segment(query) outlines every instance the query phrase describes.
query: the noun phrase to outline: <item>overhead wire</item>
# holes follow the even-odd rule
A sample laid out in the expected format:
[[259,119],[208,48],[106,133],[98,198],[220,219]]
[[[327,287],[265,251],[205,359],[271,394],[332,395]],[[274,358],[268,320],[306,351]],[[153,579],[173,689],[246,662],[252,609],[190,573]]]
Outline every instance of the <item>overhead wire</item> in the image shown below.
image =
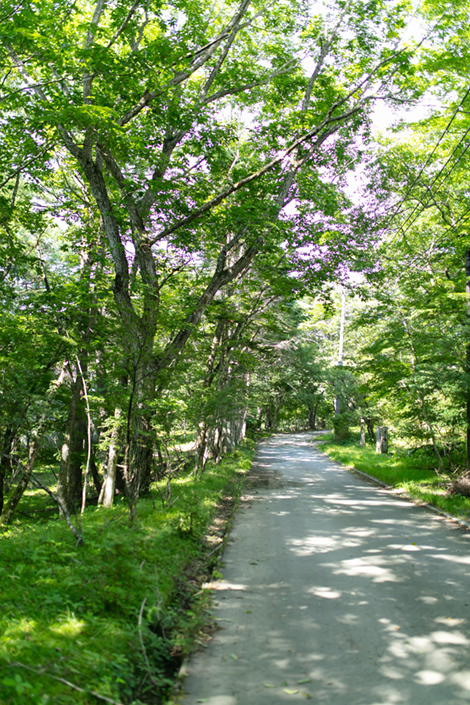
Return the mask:
[[[402,225],[400,225],[399,231],[402,235],[406,234],[423,212],[432,199],[432,195],[425,203],[418,203],[409,215]],[[470,132],[470,127],[469,127],[446,161],[442,168],[438,172],[427,188],[431,189],[442,174],[449,163],[463,142],[466,137]],[[464,149],[456,161],[446,175],[446,179],[441,183],[439,189],[436,193],[438,193],[442,188],[451,174],[470,147],[470,141]],[[420,207],[422,206],[420,211],[406,228],[404,226]]]
[[[409,188],[402,199],[395,205],[395,210],[390,217],[390,223],[398,215],[403,205],[410,195],[438,148],[449,131],[460,109],[470,94],[470,88],[469,86],[463,97],[459,104],[454,111],[449,121],[430,154]],[[413,214],[414,210],[406,219],[403,225],[406,223]]]
[[[441,242],[443,241],[446,235],[449,235],[456,231],[457,229],[465,224],[470,221],[470,205],[453,225],[445,230],[435,241],[433,245],[434,248]],[[398,281],[407,273],[413,268],[416,268],[423,253],[419,253],[409,261],[405,270],[403,270],[402,275],[398,277]],[[395,261],[395,258],[392,259]]]

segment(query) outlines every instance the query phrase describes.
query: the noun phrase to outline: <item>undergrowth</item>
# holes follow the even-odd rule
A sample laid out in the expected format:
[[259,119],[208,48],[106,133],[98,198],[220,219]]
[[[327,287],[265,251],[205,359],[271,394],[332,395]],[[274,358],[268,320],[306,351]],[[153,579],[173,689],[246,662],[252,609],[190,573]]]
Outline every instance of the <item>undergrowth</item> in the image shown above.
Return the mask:
[[85,544],[79,547],[63,521],[50,517],[50,499],[33,491],[20,507],[23,512],[0,537],[0,701],[1,705],[83,705],[106,701],[132,705],[161,703],[171,687],[182,659],[189,651],[203,624],[203,611],[208,598],[200,584],[215,566],[217,553],[208,549],[207,534],[228,495],[233,506],[238,501],[244,476],[250,465],[250,451],[237,451],[215,467],[209,467],[198,481],[188,475],[173,479],[171,499],[164,500],[165,483],[139,502],[136,522],[130,525],[126,503],[122,499],[109,509],[89,507],[81,520]]
[[436,469],[436,458],[426,449],[410,452],[404,449],[391,447],[389,454],[376,454],[375,445],[369,444],[363,447],[359,446],[359,435],[355,433],[349,441],[335,442],[333,434],[324,435],[319,444],[320,448],[331,457],[340,462],[372,476],[393,487],[401,490],[414,499],[431,505],[456,516],[468,519],[470,515],[470,499],[457,495],[448,494],[448,488],[454,477],[447,471],[437,474]]

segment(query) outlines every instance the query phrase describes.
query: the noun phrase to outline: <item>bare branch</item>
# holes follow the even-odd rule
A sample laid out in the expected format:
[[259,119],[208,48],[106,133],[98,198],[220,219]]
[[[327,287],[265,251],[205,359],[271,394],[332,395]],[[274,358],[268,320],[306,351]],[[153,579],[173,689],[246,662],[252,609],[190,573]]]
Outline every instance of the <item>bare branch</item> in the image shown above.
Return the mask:
[[[97,0],[94,14],[92,19],[90,25],[84,46],[85,49],[90,47],[93,43],[95,34],[101,18],[105,3],[105,0]],[[83,77],[83,103],[90,103],[91,90],[92,88],[93,76],[88,74]]]
[[79,692],[94,696],[96,698],[112,705],[123,705],[120,702],[97,693],[96,691],[88,690],[82,688],[61,677],[55,676],[49,673],[43,668],[34,668],[20,662],[12,662],[8,665],[12,667],[17,667],[24,668],[37,674],[46,676],[62,683]]
[[272,79],[289,72],[294,65],[298,63],[298,59],[291,59],[278,69],[266,75],[263,79],[236,87],[236,86],[219,90],[201,102],[201,106],[207,105],[228,95],[234,95],[241,92],[251,90],[251,89],[263,86],[270,82]]
[[84,48],[88,48],[94,41],[94,37],[101,18],[105,3],[105,0],[97,0],[97,2],[87,35],[84,46]]
[[[222,250],[219,256],[215,272],[191,314],[187,318],[179,332],[167,345],[156,366],[158,371],[167,368],[176,363],[180,354],[193,331],[200,321],[205,311],[214,298],[215,294],[224,286],[237,278],[240,274],[248,269],[253,259],[261,248],[265,240],[261,235],[245,251],[231,267],[220,268],[221,262],[225,262],[226,248],[240,238],[241,234],[235,236]],[[241,230],[246,232],[247,227]]]
[[0,189],[4,187],[10,180],[21,173],[27,167],[33,163],[41,158],[55,143],[55,141],[50,141],[42,149],[39,154],[24,162],[19,167],[9,174],[7,178],[0,184]]
[[142,0],[135,0],[129,11],[126,17],[121,25],[109,42],[106,47],[106,49],[109,49],[123,32],[136,10],[141,1]]
[[239,25],[242,18],[246,12],[251,0],[242,0],[238,9],[224,30],[211,42],[195,52],[193,52],[182,59],[193,57],[190,68],[176,73],[175,76],[162,87],[157,90],[150,91],[146,90],[140,100],[118,120],[118,125],[123,126],[139,113],[157,97],[165,92],[170,88],[181,84],[209,60],[220,44],[226,37],[230,36],[233,30]]

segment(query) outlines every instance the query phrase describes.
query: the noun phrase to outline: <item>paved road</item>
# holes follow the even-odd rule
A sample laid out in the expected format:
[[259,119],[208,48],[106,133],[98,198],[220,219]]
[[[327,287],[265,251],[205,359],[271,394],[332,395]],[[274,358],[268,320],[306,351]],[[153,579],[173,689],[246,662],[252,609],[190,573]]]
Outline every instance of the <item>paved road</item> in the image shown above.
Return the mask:
[[264,487],[251,490],[252,500],[238,513],[224,557],[223,581],[215,585],[214,613],[221,627],[205,650],[198,652],[189,664],[182,705],[279,705],[310,700],[323,705],[459,705],[470,702],[470,533],[431,513],[352,475],[312,446],[309,433],[273,437],[260,445],[256,467],[265,474]]

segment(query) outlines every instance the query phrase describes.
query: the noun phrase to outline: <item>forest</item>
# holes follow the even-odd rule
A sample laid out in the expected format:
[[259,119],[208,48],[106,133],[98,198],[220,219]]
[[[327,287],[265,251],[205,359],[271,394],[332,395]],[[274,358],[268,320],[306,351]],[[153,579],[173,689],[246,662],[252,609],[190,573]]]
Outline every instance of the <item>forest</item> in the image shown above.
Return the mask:
[[470,469],[470,211],[467,182],[470,140],[470,21],[468,4],[460,0],[322,0],[177,0],[2,0],[0,4],[0,533],[5,612],[0,650],[0,703],[161,703],[168,694],[178,661],[202,628],[201,576],[217,570],[216,512],[236,505],[256,439],[268,433],[334,428],[337,441],[358,437],[359,427],[374,443],[376,426],[385,426],[402,453],[423,453],[436,472],[465,478]]

